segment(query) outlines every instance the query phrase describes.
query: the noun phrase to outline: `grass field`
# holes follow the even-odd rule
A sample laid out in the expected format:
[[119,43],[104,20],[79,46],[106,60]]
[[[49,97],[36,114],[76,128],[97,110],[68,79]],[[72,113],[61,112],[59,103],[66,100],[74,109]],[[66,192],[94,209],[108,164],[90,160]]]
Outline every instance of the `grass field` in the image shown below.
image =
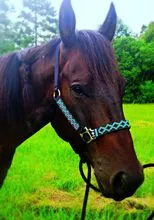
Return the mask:
[[[42,220],[46,220],[50,219],[57,220],[69,220],[80,219],[80,215],[85,186],[79,174],[78,167],[79,158],[73,151],[69,145],[61,140],[52,129],[50,125],[47,126],[24,143],[17,149],[13,162],[4,185],[0,191],[0,220],[33,220],[37,219]],[[134,196],[123,201],[117,203],[110,199],[106,199],[91,190],[88,205],[87,216],[86,220],[113,220],[129,220],[133,219],[144,220],[150,211],[154,209],[154,169],[151,168],[145,171],[145,182],[138,190]],[[138,157],[142,163],[150,162],[154,162],[154,105],[126,105],[124,106],[126,118],[130,120],[132,126],[131,130],[133,137]]]

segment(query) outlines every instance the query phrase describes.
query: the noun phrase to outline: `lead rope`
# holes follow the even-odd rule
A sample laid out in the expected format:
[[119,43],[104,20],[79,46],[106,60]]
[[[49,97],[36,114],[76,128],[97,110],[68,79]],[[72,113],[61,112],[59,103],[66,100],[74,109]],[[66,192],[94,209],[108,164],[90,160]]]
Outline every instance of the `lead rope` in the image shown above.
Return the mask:
[[101,191],[98,188],[91,184],[91,167],[90,163],[86,162],[86,163],[88,169],[87,174],[87,178],[85,175],[83,169],[83,165],[85,162],[83,162],[82,158],[79,163],[79,168],[81,176],[85,182],[86,183],[86,187],[84,197],[82,209],[81,216],[81,220],[84,220],[86,215],[86,209],[88,200],[89,192],[89,191],[91,187],[94,191],[99,192]]
[[[99,189],[92,184],[91,183],[91,167],[90,163],[86,162],[87,168],[88,168],[87,177],[85,175],[83,169],[83,164],[86,163],[82,160],[80,160],[79,164],[79,168],[81,176],[85,182],[86,184],[86,189],[85,191],[83,203],[81,215],[81,220],[85,220],[86,213],[86,209],[88,200],[89,192],[89,191],[91,187],[94,191],[98,192],[102,192]],[[154,163],[151,163],[143,165],[143,169],[150,168],[150,167],[154,167]],[[152,211],[152,213],[148,216],[147,220],[152,220],[154,217],[154,211]]]
[[[90,187],[91,175],[91,167],[89,163],[86,163],[88,169],[86,181],[86,186],[84,198],[83,203],[81,216],[81,220],[84,220],[86,215],[86,210],[88,199]],[[80,162],[80,172],[82,177],[85,177],[83,171],[82,162]]]

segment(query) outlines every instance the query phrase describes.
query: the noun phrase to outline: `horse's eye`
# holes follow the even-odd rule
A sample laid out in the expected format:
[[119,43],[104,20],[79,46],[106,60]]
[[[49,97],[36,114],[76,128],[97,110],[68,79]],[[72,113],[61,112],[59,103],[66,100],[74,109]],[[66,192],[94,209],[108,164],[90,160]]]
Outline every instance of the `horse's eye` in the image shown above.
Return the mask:
[[85,94],[84,93],[82,86],[78,84],[75,84],[71,86],[72,91],[73,91],[77,94],[81,96]]

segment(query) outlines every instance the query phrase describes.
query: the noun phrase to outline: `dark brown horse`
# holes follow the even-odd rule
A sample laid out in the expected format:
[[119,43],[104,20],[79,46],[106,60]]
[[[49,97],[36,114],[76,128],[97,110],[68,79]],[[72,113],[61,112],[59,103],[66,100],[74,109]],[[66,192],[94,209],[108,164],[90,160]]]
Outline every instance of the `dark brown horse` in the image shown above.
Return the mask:
[[53,97],[54,89],[54,84],[55,52],[58,45],[60,45],[59,58],[59,71],[60,87],[62,98],[67,107],[76,120],[82,125],[93,128],[112,123],[118,121],[125,120],[122,108],[122,99],[125,82],[124,78],[120,74],[117,68],[113,50],[111,44],[115,31],[116,21],[116,12],[112,3],[105,21],[98,31],[90,31],[88,30],[75,32],[75,16],[69,0],[64,0],[61,7],[59,21],[60,39],[55,39],[44,45],[10,54],[0,58],[0,161],[0,187],[2,185],[12,161],[16,147],[40,129],[45,125],[50,122],[60,137],[69,143],[77,153],[92,165],[99,186],[104,196],[112,198],[116,200],[121,200],[133,194],[143,181],[143,171],[134,151],[131,135],[128,129],[119,130],[102,136],[88,144],[83,141],[79,134],[71,125],[57,105]]

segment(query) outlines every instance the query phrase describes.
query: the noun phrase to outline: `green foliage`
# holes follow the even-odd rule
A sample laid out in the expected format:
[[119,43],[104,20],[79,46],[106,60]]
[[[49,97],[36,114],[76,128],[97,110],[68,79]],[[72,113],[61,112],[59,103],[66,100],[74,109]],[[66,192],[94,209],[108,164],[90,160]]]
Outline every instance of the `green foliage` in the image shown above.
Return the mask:
[[28,46],[32,46],[34,45],[34,41],[33,32],[32,30],[28,25],[27,21],[23,19],[22,21],[17,21],[14,25],[14,30],[15,34],[14,37],[14,41],[16,44],[18,48],[26,48]]
[[141,37],[144,39],[145,39],[146,42],[149,43],[153,41],[154,41],[154,21],[150,22],[150,24],[146,27],[147,26],[142,26],[143,30],[142,28],[142,33]]
[[41,43],[52,39],[57,33],[57,19],[55,18],[56,14],[56,13],[50,2],[47,0],[42,1],[40,0],[24,0],[23,2],[24,6],[24,10],[22,10],[17,23],[16,24],[15,28],[17,31],[18,35],[16,39],[16,43],[21,47],[31,46],[35,45],[35,46]]
[[12,25],[11,20],[10,22],[8,13],[12,10],[12,7],[9,7],[9,4],[7,0],[0,0],[0,55],[4,54],[10,51],[13,51],[15,48],[13,40],[13,36]]
[[15,50],[15,46],[13,42],[5,39],[3,38],[1,38],[0,41],[0,55],[3,55],[7,53]]
[[49,0],[42,1],[38,0],[23,0],[24,7],[15,23],[10,20],[10,12],[15,12],[15,9],[10,5],[9,0],[0,0],[0,37],[1,35],[0,42],[0,55],[7,53],[16,49],[24,48],[28,46],[33,46],[47,41],[52,39],[56,35],[58,30],[57,25],[56,13]]
[[[124,75],[127,81],[127,85],[125,91],[124,102],[129,103],[135,103],[142,102],[140,103],[148,102],[152,102],[152,96],[150,93],[150,91],[144,95],[144,99],[143,96],[143,86],[148,85],[144,82],[150,80],[154,81],[154,42],[152,42],[148,44],[142,39],[129,36],[127,37],[116,38],[113,43],[113,47],[114,46],[117,59],[119,68],[122,75]],[[148,97],[145,98],[145,96],[150,96]],[[152,89],[151,92],[153,91]]]
[[145,81],[143,85],[142,83],[140,86],[140,90],[141,94],[138,101],[141,103],[154,103],[154,82],[153,84],[152,80],[150,81]]
[[127,103],[136,101],[136,96],[137,98],[139,94],[140,76],[139,78],[140,72],[140,67],[135,64],[138,63],[139,47],[139,45],[135,38],[129,37],[122,37],[124,38],[119,38],[115,39],[113,46],[114,46],[118,63],[120,71],[125,77],[127,81],[127,84],[125,92],[124,101],[125,102]]
[[118,18],[117,23],[116,29],[115,38],[119,37],[130,36],[132,35],[131,31],[130,31],[128,26],[127,25],[123,23],[122,19]]
[[140,63],[139,63],[141,70],[142,74],[142,78],[145,80],[150,80],[154,81],[154,41],[150,43],[145,43],[145,42],[141,45],[139,53]]

